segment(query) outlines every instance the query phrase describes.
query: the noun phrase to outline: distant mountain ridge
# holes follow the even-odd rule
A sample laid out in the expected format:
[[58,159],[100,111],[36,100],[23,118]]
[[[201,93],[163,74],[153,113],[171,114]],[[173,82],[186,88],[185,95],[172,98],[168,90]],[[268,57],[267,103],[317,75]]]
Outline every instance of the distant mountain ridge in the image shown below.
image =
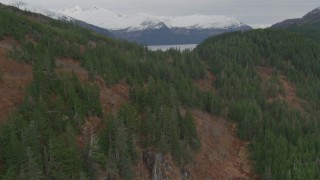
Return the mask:
[[131,41],[146,45],[158,45],[181,44],[198,44],[208,37],[218,35],[227,32],[252,30],[252,28],[236,19],[225,16],[217,15],[207,15],[197,14],[186,16],[155,16],[143,13],[139,13],[131,16],[114,12],[105,8],[95,7],[84,10],[78,6],[71,8],[64,8],[60,10],[46,9],[38,5],[31,4],[21,1],[13,1],[10,3],[3,3],[9,5],[14,6],[20,9],[41,14],[56,19],[67,21],[72,21],[80,26],[85,27],[101,34]]
[[311,11],[301,18],[298,18],[285,20],[279,23],[277,23],[271,26],[271,28],[286,28],[294,26],[309,25],[316,25],[316,24],[320,25],[320,7],[318,7]]
[[54,11],[52,10],[47,9],[39,5],[35,4],[31,4],[24,1],[13,1],[15,0],[9,1],[10,2],[0,0],[0,3],[10,6],[16,7],[17,8],[21,10],[28,11],[35,13],[41,14],[54,19],[61,20],[70,21],[75,20],[74,18],[70,17]]
[[60,13],[76,19],[82,20],[107,29],[112,30],[120,30],[127,29],[128,31],[132,31],[150,29],[159,29],[166,25],[169,28],[177,28],[200,29],[227,29],[231,27],[235,28],[238,27],[246,26],[245,24],[233,18],[228,17],[219,15],[207,15],[197,14],[186,16],[156,16],[144,13],[140,13],[130,16],[125,14],[117,13],[107,9],[99,7],[94,7],[89,9],[83,10],[77,5],[71,9],[65,8],[56,11]]
[[36,13],[55,19],[65,21],[71,21],[80,26],[94,31],[98,33],[106,36],[113,37],[113,34],[108,30],[104,28],[99,27],[91,24],[71,17],[60,13],[53,10],[46,9],[39,5],[31,4],[27,3],[23,1],[14,1],[7,3],[1,2],[0,0],[0,4],[1,3],[18,8],[19,9],[29,11],[35,13]]
[[55,11],[67,16],[87,22],[94,25],[108,29],[117,37],[144,44],[152,45],[167,44],[186,44],[199,43],[207,37],[220,34],[225,32],[251,30],[252,28],[245,24],[233,18],[219,15],[205,15],[197,14],[186,16],[154,16],[149,14],[141,13],[135,14],[131,16],[119,13],[100,7],[96,7],[84,10],[77,6],[69,9],[65,8]]
[[320,43],[320,7],[318,7],[309,12],[301,18],[291,19],[286,20],[282,22],[274,24],[271,28],[278,29],[284,29],[297,33],[301,34],[316,42]]

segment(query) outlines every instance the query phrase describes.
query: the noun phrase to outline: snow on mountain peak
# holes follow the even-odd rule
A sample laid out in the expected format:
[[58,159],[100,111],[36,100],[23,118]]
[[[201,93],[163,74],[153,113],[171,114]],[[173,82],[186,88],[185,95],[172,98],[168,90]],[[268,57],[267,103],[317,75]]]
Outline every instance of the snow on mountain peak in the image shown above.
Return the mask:
[[75,7],[68,10],[66,9],[59,10],[58,12],[89,23],[98,26],[108,29],[113,30],[117,30],[126,29],[130,31],[137,30],[142,30],[151,28],[158,29],[164,26],[168,26],[170,28],[187,28],[208,29],[213,28],[220,29],[224,29],[232,27],[236,27],[244,25],[244,24],[237,20],[229,17],[217,15],[207,15],[197,14],[186,16],[155,16],[144,13],[140,13],[130,16],[123,14],[114,12],[110,10],[103,8],[97,7],[91,8],[87,10],[83,10],[79,7]]
[[[112,30],[115,30],[126,29],[131,31],[136,30],[142,30],[150,28],[150,27],[157,28],[157,24],[161,23],[162,22],[157,19],[153,18],[149,15],[140,13],[132,16],[124,15],[126,14],[117,13],[107,9],[98,7],[94,7],[86,10],[77,11],[65,9],[59,10],[57,11],[68,16],[70,16],[76,19],[84,21],[97,26]],[[76,8],[71,8],[74,9]]]
[[74,14],[81,13],[83,11],[81,7],[78,5],[73,6],[75,7],[69,8],[65,7],[58,11],[56,10],[52,10],[58,13],[60,13],[71,17],[71,15],[76,15]]
[[69,9],[67,8],[63,8],[62,11],[66,14],[73,14],[80,13],[82,10],[80,6],[78,5],[74,6],[74,7]]
[[28,11],[40,14],[56,19],[68,20],[72,20],[72,18],[70,17],[68,17],[53,10],[51,10],[44,8],[40,5],[29,3],[25,2],[27,1],[17,0],[11,0],[5,1],[1,0],[1,3],[8,5],[13,6],[19,9]]
[[143,13],[138,13],[131,16],[124,14],[119,13],[100,7],[94,7],[87,9],[82,9],[78,4],[71,8],[65,8],[58,10],[47,9],[43,8],[39,5],[29,4],[24,1],[11,0],[9,4],[23,10],[27,10],[33,12],[45,15],[55,19],[61,19],[68,20],[77,19],[97,26],[111,30],[119,30],[136,31],[148,29],[159,29],[166,26],[170,28],[204,29],[226,29],[232,27],[239,27],[245,24],[237,20],[229,17],[217,15],[209,15],[197,14],[185,16],[154,16],[149,14]]
[[211,15],[195,14],[193,15],[186,16],[168,17],[160,17],[165,23],[168,27],[173,28],[189,28],[206,29],[215,28],[224,29],[230,27],[238,26],[243,25],[241,22],[235,19],[228,17],[220,15]]
[[81,12],[82,10],[80,6],[78,5],[74,5],[76,6],[71,9],[75,12]]

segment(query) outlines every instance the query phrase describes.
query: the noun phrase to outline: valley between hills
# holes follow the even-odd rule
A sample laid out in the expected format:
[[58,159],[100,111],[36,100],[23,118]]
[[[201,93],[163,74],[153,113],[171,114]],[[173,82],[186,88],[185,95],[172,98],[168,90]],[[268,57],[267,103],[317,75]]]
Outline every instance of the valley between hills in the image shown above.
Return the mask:
[[[320,46],[316,32],[319,26],[318,21],[300,23],[273,28],[228,33],[206,39],[193,50],[179,51],[172,49],[165,51],[150,51],[144,46],[104,36],[95,32],[71,23],[52,19],[39,14],[23,11],[10,6],[0,4],[0,179],[263,179],[320,179],[319,155],[320,151],[319,129],[320,81]],[[315,16],[320,12],[316,8],[311,14]]]

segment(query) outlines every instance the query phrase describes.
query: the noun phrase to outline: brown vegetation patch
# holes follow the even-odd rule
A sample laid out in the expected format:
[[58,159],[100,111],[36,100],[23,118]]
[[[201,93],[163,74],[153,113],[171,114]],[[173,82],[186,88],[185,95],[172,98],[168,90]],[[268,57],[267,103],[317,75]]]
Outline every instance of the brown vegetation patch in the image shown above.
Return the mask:
[[[290,105],[299,110],[301,110],[303,109],[300,103],[300,99],[298,97],[296,93],[296,89],[293,84],[291,84],[286,76],[282,74],[280,74],[279,77],[279,79],[284,90],[284,94],[277,94],[276,97],[268,97],[268,101],[271,102],[275,100],[276,99],[284,100],[285,101]],[[270,79],[274,73],[274,69],[273,69],[269,67],[259,67],[257,70],[262,79],[262,83],[265,87],[266,84]]]
[[257,71],[261,77],[263,81],[265,81],[269,80],[274,72],[274,71],[275,70],[270,67],[259,67],[258,66]]
[[[58,58],[60,59],[56,59],[56,64],[57,68],[56,70],[59,74],[63,74],[67,73],[68,74],[75,73],[81,82],[89,82],[89,72],[81,66],[80,62],[72,59],[64,58]],[[98,76],[95,76],[93,80],[91,79],[90,83],[94,83],[98,85],[101,89],[105,87],[105,83],[102,77]]]
[[[81,67],[80,62],[71,59],[63,58],[59,58],[61,59],[56,59],[56,63],[57,67],[56,71],[60,74],[66,74],[75,73],[82,83],[92,83],[98,85],[100,92],[100,102],[102,106],[104,115],[111,112],[117,112],[124,103],[128,101],[129,97],[129,86],[125,82],[121,82],[117,84],[107,87],[104,80],[100,76],[96,76],[94,80],[89,81],[89,74],[87,70]],[[86,122],[83,126],[82,131],[82,135],[78,137],[77,141],[80,147],[83,147],[84,138],[88,138],[86,136],[89,132],[89,130],[95,132],[101,127],[101,119],[93,117],[88,117]]]
[[242,141],[236,137],[235,130],[235,125],[230,123],[223,119],[214,117],[207,113],[197,110],[193,110],[192,114],[195,120],[196,125],[199,138],[201,142],[201,147],[199,151],[195,156],[194,162],[186,168],[189,172],[192,179],[255,179],[256,177],[252,171],[250,162],[248,158],[248,154],[247,149],[248,142]]
[[37,45],[39,43],[30,35],[26,35],[26,37],[25,37],[27,41],[31,42],[33,45]]
[[86,47],[84,45],[80,45],[80,54],[82,54],[86,51]]
[[105,87],[100,90],[100,101],[102,105],[104,113],[115,112],[126,102],[129,100],[129,86],[124,82],[120,82],[120,83],[113,85],[109,88]]
[[194,83],[199,89],[212,92],[216,92],[216,90],[213,86],[214,81],[215,83],[216,78],[211,72],[207,70],[206,73],[206,78],[204,79],[200,79],[192,81],[194,82]]
[[68,73],[75,73],[79,79],[83,82],[88,80],[88,71],[81,67],[80,62],[76,61],[72,59],[64,58],[58,58],[60,59],[56,59],[57,71],[57,72],[61,74]]
[[113,111],[117,111],[121,106],[123,104],[129,99],[129,87],[125,82],[121,82],[117,84],[115,84],[109,87],[106,87],[105,82],[100,76],[96,76],[94,80],[93,81],[89,81],[88,76],[89,74],[87,70],[81,67],[80,62],[70,59],[62,58],[56,60],[57,67],[57,72],[62,74],[67,73],[75,73],[81,81],[82,82],[87,82],[94,83],[98,85],[100,89],[100,100],[103,107],[104,114],[105,113],[111,112]]
[[36,22],[44,24],[48,24],[50,22],[50,18],[47,17],[43,15],[35,13],[33,13],[30,15],[25,16],[30,20],[34,22]]
[[91,48],[96,48],[97,44],[95,41],[89,41],[88,44]]
[[11,59],[7,55],[7,50],[11,48],[15,41],[11,39],[6,39],[0,42],[0,77],[1,75],[0,84],[0,121],[5,119],[9,113],[16,109],[22,102],[24,98],[26,86],[31,83],[32,79],[32,67],[29,65],[19,63]]
[[285,90],[285,95],[280,97],[282,98],[280,99],[284,99],[288,104],[293,106],[295,108],[299,110],[302,110],[301,103],[300,105],[300,100],[297,95],[296,93],[296,89],[293,84],[292,84],[289,82],[287,77],[283,75],[281,75],[280,78],[281,81]]
[[84,149],[86,143],[87,145],[89,142],[97,132],[98,131],[103,127],[101,126],[102,122],[101,119],[97,117],[92,116],[86,118],[86,122],[81,126],[81,133],[77,138],[76,140],[78,145],[80,149]]
[[14,47],[12,46],[18,47],[21,45],[14,39],[10,37],[4,37],[0,42],[0,48],[8,50],[10,50]]
[[204,61],[200,61],[200,62],[205,69],[206,73],[206,75],[205,79],[201,79],[195,80],[193,81],[194,85],[195,85],[200,89],[205,91],[209,91],[215,93],[217,92],[217,90],[213,85],[216,80],[216,77],[212,74],[208,65]]
[[150,174],[148,170],[144,164],[142,160],[138,160],[140,161],[135,165],[133,169],[135,173],[135,175],[134,179],[139,180],[148,180],[152,179]]

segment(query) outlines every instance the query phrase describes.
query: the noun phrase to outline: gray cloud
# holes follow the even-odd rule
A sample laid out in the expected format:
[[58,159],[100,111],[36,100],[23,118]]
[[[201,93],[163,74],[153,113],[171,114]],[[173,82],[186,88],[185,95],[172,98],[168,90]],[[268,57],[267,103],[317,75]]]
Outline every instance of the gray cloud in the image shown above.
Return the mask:
[[65,7],[73,7],[74,5],[78,5],[83,8],[87,8],[95,6],[103,7],[109,9],[123,13],[130,14],[141,12],[144,12],[156,15],[185,15],[198,13],[207,14],[216,14],[234,17],[250,25],[268,25],[290,18],[295,18],[300,17],[315,8],[320,6],[319,0],[50,0],[52,1],[44,0],[23,0],[35,4],[39,4],[47,8],[59,9]]

